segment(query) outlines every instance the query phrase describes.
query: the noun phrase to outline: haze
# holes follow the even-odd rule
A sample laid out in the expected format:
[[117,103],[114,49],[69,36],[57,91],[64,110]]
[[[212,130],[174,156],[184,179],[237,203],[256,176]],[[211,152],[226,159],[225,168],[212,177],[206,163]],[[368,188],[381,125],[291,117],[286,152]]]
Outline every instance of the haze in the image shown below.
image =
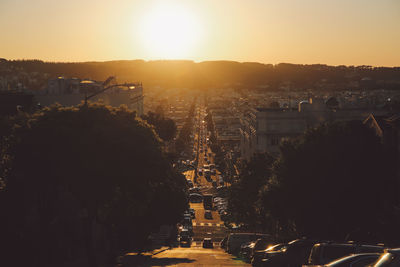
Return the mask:
[[289,62],[307,64],[320,63],[332,65],[400,66],[400,0],[255,0],[250,1],[236,0],[135,1],[129,0],[67,0],[0,0],[0,57],[8,59],[40,59],[48,61],[94,61],[128,59],[187,59],[196,61],[219,60],[252,61],[267,63]]

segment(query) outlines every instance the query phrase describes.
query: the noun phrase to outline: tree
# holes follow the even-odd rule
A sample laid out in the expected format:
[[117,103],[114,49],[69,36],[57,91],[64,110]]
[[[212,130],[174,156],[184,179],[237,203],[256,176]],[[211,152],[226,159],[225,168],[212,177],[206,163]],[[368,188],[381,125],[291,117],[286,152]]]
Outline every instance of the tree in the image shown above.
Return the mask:
[[[93,104],[88,107],[82,106],[78,108],[53,106],[35,114],[15,128],[13,144],[8,152],[12,163],[6,191],[1,196],[6,220],[2,221],[9,237],[2,241],[7,245],[6,240],[25,245],[23,251],[30,251],[31,266],[43,266],[50,261],[49,252],[58,243],[62,243],[60,251],[73,250],[68,245],[73,246],[78,245],[66,234],[55,241],[53,232],[64,233],[65,226],[71,234],[80,237],[78,233],[82,231],[84,238],[78,244],[84,242],[90,266],[97,266],[96,254],[103,244],[95,242],[100,237],[91,235],[101,225],[108,233],[107,239],[103,241],[111,246],[127,249],[142,249],[145,240],[151,232],[163,224],[173,224],[179,221],[181,215],[187,204],[184,177],[176,173],[161,152],[160,141],[148,124],[135,117],[135,113],[124,108],[113,108]],[[73,224],[70,220],[80,221],[79,225]],[[22,247],[14,247],[19,254]],[[112,244],[115,239],[117,244]]]
[[254,226],[261,223],[258,219],[257,210],[255,205],[258,200],[259,191],[269,180],[271,173],[271,168],[274,158],[270,155],[266,153],[261,154],[255,154],[249,162],[245,162],[244,166],[241,170],[238,180],[234,181],[230,187],[229,186],[228,209],[231,217],[235,223],[244,223],[248,225]]
[[378,137],[368,128],[360,122],[346,122],[323,125],[315,129],[311,129],[299,139],[285,142],[281,148],[281,156],[275,163],[273,169],[273,177],[263,190],[260,202],[260,209],[264,215],[265,220],[274,221],[278,232],[287,234],[302,235],[323,239],[343,240],[350,235],[361,241],[384,241],[388,237],[386,230],[392,231],[396,228],[389,227],[392,217],[392,209],[395,202],[395,184],[392,159],[385,151]]
[[175,123],[172,119],[166,118],[161,114],[159,113],[148,112],[148,114],[142,116],[142,119],[148,122],[149,124],[154,126],[156,132],[161,139],[165,141],[169,141],[173,139],[175,137],[177,130],[176,124]]

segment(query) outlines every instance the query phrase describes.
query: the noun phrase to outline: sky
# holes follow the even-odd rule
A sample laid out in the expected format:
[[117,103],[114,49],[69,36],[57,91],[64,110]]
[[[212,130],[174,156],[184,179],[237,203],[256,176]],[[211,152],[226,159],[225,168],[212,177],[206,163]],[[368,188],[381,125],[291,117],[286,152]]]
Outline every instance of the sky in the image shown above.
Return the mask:
[[197,61],[218,60],[231,60],[243,62],[316,64],[349,65],[400,66],[400,0],[111,0],[0,0],[0,57],[8,59],[36,59],[67,62],[142,59],[146,60],[169,59],[185,59]]

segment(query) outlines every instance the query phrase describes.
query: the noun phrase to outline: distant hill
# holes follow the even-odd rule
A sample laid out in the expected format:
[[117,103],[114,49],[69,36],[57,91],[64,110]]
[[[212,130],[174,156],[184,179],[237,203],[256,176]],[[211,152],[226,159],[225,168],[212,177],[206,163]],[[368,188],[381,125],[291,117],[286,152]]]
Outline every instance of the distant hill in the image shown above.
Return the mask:
[[[161,60],[157,61],[129,60],[98,62],[64,63],[58,62],[45,62],[38,60],[15,60],[6,62],[17,69],[22,69],[28,73],[35,72],[48,73],[50,78],[60,76],[86,78],[98,80],[104,80],[111,75],[115,75],[119,82],[130,81],[141,81],[146,86],[154,86],[158,85],[165,88],[178,87],[201,89],[205,88],[226,87],[270,88],[262,90],[275,90],[288,83],[294,89],[315,89],[333,86],[346,88],[350,84],[354,85],[366,83],[369,88],[380,87],[395,89],[400,89],[400,67],[343,66],[329,66],[320,64],[312,65],[304,65],[283,63],[275,65],[249,62],[219,61],[208,61],[196,63],[192,61]],[[365,83],[366,80],[374,82]]]

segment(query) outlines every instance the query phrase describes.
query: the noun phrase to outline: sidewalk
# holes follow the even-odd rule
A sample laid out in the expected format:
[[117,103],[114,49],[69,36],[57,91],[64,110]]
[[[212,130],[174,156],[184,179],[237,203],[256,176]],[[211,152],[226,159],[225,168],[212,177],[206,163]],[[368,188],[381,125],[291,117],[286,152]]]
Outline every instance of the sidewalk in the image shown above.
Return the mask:
[[172,248],[165,246],[160,248],[159,248],[149,252],[145,252],[141,254],[137,253],[138,252],[126,253],[125,255],[120,257],[119,264],[116,266],[124,267],[128,267],[139,266],[153,256],[154,256]]

